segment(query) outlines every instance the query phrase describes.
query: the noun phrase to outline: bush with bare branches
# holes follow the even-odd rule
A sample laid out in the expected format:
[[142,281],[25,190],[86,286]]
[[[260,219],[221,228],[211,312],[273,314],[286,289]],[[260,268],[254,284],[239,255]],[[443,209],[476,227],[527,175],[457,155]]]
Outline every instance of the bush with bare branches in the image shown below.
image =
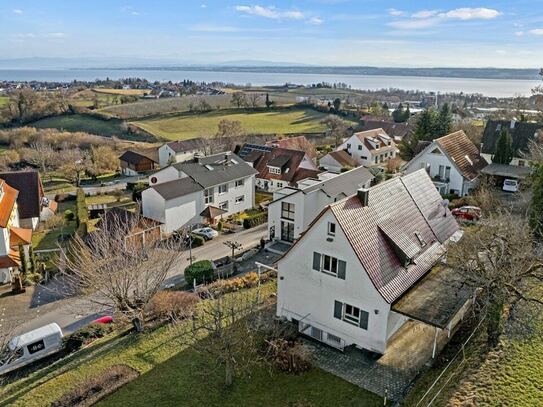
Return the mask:
[[194,312],[195,307],[199,300],[199,297],[195,294],[189,292],[179,291],[162,291],[154,295],[149,306],[149,312],[156,318],[173,321],[183,319],[191,316]]

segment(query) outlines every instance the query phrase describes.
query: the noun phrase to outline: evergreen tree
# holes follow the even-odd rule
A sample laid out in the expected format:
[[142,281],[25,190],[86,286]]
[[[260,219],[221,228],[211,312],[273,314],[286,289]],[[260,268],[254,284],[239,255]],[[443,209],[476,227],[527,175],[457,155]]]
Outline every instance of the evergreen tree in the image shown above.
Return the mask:
[[530,224],[535,236],[541,239],[543,236],[543,166],[539,165],[536,170],[533,176],[532,187],[533,191],[531,200],[530,213],[530,219],[529,217]]
[[407,122],[409,119],[411,115],[410,110],[409,104],[407,104],[406,107],[405,112],[404,110],[403,118],[402,122]]
[[415,124],[414,133],[418,140],[424,140],[431,141],[436,138],[437,131],[436,126],[438,113],[434,109],[430,108],[425,108],[419,115],[417,120]]
[[271,108],[269,107],[273,106],[274,102],[270,100],[269,95],[270,94],[266,93],[266,97],[265,104],[267,108]]
[[405,114],[404,110],[403,105],[401,102],[397,107],[392,113],[392,115],[394,122],[399,123],[405,121],[404,118]]
[[339,98],[335,98],[333,102],[333,105],[334,109],[336,112],[339,111],[341,104],[341,99]]
[[503,128],[497,141],[495,154],[493,155],[492,160],[493,163],[504,164],[509,164],[513,158],[514,153],[512,145],[512,138],[509,132]]
[[404,137],[398,146],[399,152],[401,158],[406,161],[410,161],[415,155],[416,149],[418,145],[419,141],[418,137],[414,134]]
[[451,132],[452,124],[452,116],[451,111],[448,104],[446,102],[441,108],[437,117],[436,130],[437,133],[436,136],[437,137],[445,136]]

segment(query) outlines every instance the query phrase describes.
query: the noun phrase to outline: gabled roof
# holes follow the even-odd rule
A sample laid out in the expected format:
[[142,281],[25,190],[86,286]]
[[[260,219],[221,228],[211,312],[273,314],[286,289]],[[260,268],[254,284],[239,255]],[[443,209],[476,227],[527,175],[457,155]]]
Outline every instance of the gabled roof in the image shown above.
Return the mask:
[[505,120],[489,120],[486,125],[481,141],[482,145],[482,152],[486,154],[495,154],[496,144],[502,129],[508,130],[512,138],[512,146],[515,151],[515,157],[522,157],[522,153],[528,152],[529,144],[530,140],[537,140],[537,132],[543,130],[543,123],[520,122]]
[[327,154],[329,156],[335,160],[339,164],[344,167],[356,167],[357,165],[356,161],[344,150],[336,150],[338,151],[333,151]]
[[365,131],[377,129],[381,128],[391,137],[395,139],[402,139],[407,136],[411,134],[412,129],[410,124],[406,123],[396,123],[392,121],[382,120],[368,120],[364,119],[361,127],[361,131]]
[[393,139],[381,128],[379,128],[355,133],[354,134],[370,151],[378,149],[388,150],[391,149],[396,149]]
[[340,174],[334,177],[318,183],[309,186],[301,189],[305,194],[319,189],[329,196],[334,197],[343,194],[348,197],[353,194],[364,185],[373,179],[373,175],[364,167],[358,167]]
[[[480,154],[479,150],[471,141],[463,131],[458,131],[437,139],[435,141],[441,149],[449,158],[465,179],[471,180],[475,179],[479,174],[480,170],[484,168],[488,164],[484,158]],[[426,150],[433,148],[431,144]]]
[[[328,209],[333,214],[372,283],[386,301],[392,303],[426,274],[445,252],[443,243],[459,229],[453,216],[442,203],[442,199],[425,170],[420,170],[411,174],[384,182],[367,190],[367,205],[365,206],[357,194],[331,205],[321,213],[320,218]],[[296,247],[295,243],[288,254]],[[312,224],[317,223],[318,217]]]
[[201,138],[196,138],[192,139],[184,140],[179,140],[166,143],[174,152],[179,153],[195,150],[201,149],[203,144],[202,145],[203,139]]
[[6,181],[2,180],[0,182],[0,188],[2,189],[3,193],[0,199],[0,227],[5,228],[7,227],[12,212],[18,196],[19,191],[15,189],[8,185]]
[[142,153],[130,150],[128,150],[122,154],[119,158],[122,161],[127,162],[127,163],[136,165],[143,161],[147,161],[150,160],[156,163],[156,160]]
[[204,188],[208,188],[228,182],[248,177],[257,173],[257,171],[235,154],[228,152],[208,156],[199,157],[187,162],[172,164],[178,171],[183,172]]
[[277,147],[296,150],[301,150],[305,152],[309,157],[314,158],[316,157],[315,145],[311,142],[304,136],[300,134],[300,136],[278,139],[266,142],[267,146]]
[[20,219],[36,218],[40,216],[42,205],[42,200],[44,196],[43,188],[40,176],[38,171],[21,171],[17,172],[6,172],[0,173],[0,178],[7,182],[9,185],[19,191],[17,202]]
[[202,191],[204,188],[199,184],[189,177],[185,177],[151,186],[150,189],[154,190],[161,196],[166,200],[174,199],[175,198],[199,191]]

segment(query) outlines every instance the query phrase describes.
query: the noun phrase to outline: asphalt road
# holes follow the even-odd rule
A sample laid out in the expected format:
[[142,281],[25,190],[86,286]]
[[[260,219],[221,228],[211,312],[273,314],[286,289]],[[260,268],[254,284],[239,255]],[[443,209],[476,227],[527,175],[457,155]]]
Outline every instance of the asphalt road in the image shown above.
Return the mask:
[[[21,324],[17,329],[18,333],[26,332],[54,322],[60,326],[65,335],[69,334],[91,322],[98,317],[109,314],[111,311],[87,300],[83,299],[66,298],[60,299],[42,307],[40,311],[35,313],[33,318]],[[202,246],[192,250],[193,261],[208,259],[218,259],[231,254],[231,249],[223,244],[226,240],[231,240],[241,243],[243,249],[251,248],[259,244],[261,238],[267,235],[267,223],[247,230],[243,229],[237,233],[220,236]],[[164,285],[184,283],[183,271],[189,264],[189,250],[181,251],[180,260],[169,272]],[[62,284],[54,284],[54,289],[58,293],[62,291]]]

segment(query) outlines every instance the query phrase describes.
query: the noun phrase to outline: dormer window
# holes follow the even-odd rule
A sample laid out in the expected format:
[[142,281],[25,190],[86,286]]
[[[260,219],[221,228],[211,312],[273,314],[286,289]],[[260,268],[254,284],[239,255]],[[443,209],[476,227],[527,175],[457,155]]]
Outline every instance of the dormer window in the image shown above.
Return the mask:
[[281,168],[276,167],[268,166],[269,172],[272,174],[281,174]]
[[422,236],[419,232],[415,232],[415,235],[421,246],[422,247],[426,246],[427,244],[423,237]]

